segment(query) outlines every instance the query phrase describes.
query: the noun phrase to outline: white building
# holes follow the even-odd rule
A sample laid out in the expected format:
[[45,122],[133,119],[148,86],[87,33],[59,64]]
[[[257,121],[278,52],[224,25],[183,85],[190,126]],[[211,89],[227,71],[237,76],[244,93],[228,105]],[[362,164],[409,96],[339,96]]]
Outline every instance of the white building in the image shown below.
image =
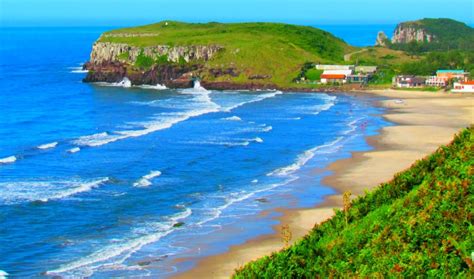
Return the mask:
[[353,65],[325,65],[319,64],[314,67],[318,70],[354,70],[355,68],[355,66]]
[[454,83],[453,89],[451,91],[455,93],[474,93],[474,81],[467,81],[457,83],[459,82]]
[[427,86],[444,87],[446,86],[446,79],[440,78],[436,76],[430,76],[425,82]]
[[357,73],[370,74],[372,75],[376,73],[377,71],[377,66],[356,66],[355,68],[355,72]]

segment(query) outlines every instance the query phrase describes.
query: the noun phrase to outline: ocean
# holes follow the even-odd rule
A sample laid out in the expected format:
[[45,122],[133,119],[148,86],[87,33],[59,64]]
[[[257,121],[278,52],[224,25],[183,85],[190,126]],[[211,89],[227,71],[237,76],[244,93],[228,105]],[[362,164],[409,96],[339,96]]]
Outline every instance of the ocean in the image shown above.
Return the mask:
[[[313,206],[335,191],[321,183],[321,179],[330,173],[324,168],[336,160],[349,157],[352,151],[370,150],[364,137],[376,134],[381,127],[389,125],[381,116],[383,110],[374,106],[374,98],[337,94],[282,92],[273,90],[257,92],[233,91],[210,91],[198,86],[182,90],[170,90],[160,87],[129,87],[122,84],[86,84],[81,82],[85,75],[80,64],[87,61],[92,44],[106,28],[0,28],[0,222],[0,268],[15,277],[44,277],[53,276],[106,278],[115,276],[166,277],[192,267],[200,257],[225,251],[231,246],[272,231],[277,214],[273,209],[283,207],[292,208]],[[357,31],[342,30],[346,41],[361,41]]]

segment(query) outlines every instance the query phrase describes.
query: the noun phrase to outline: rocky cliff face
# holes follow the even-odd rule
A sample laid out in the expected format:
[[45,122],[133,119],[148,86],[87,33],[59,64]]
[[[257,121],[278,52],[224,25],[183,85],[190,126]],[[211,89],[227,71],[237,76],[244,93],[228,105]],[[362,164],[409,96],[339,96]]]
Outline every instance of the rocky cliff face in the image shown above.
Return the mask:
[[425,29],[411,25],[399,24],[395,30],[391,42],[394,44],[404,44],[412,42],[425,42],[429,43],[436,39],[434,35],[428,33]]
[[96,42],[93,47],[90,57],[90,62],[93,64],[99,64],[103,62],[111,62],[125,60],[135,63],[138,56],[142,53],[148,57],[155,58],[159,56],[166,57],[169,62],[178,63],[181,58],[188,62],[202,60],[206,61],[210,59],[223,48],[219,46],[176,46],[172,47],[167,45],[160,45],[142,48],[119,43],[101,42]]
[[[142,48],[119,43],[101,42],[96,42],[93,47],[89,61],[83,67],[90,71],[84,80],[86,82],[119,82],[126,77],[135,85],[144,84],[163,84],[170,88],[190,87],[192,76],[202,68],[201,63],[209,60],[224,48],[217,46],[174,46],[160,45]],[[140,55],[144,55],[156,61],[158,58],[160,62],[145,69],[135,66],[137,59]],[[185,64],[181,63],[184,59]]]

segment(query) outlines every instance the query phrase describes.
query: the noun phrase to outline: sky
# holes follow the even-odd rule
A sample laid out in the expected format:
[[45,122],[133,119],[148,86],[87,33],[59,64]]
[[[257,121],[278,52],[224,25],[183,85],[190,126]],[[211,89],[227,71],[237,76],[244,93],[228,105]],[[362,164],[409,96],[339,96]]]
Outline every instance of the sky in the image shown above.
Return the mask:
[[395,23],[429,17],[437,18],[442,17],[452,18],[470,24],[474,24],[474,0],[318,0],[193,0],[40,0],[0,0],[0,26],[118,26],[144,24],[167,20],[178,20],[192,22],[205,22],[212,21],[227,22],[260,21],[282,22],[300,24],[370,24]]

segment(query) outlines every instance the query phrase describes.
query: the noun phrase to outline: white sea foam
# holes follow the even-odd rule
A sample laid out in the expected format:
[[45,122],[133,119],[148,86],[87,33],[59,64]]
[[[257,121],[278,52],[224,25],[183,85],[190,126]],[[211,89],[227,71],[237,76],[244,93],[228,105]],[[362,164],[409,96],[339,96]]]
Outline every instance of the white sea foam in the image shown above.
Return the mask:
[[254,185],[255,184],[258,183],[258,179],[255,179],[251,181]]
[[221,120],[234,121],[241,121],[243,120],[239,117],[237,116],[234,116],[230,117],[224,118]]
[[110,135],[106,132],[102,132],[100,133],[99,133],[81,137],[76,140],[72,141],[72,143],[81,146],[85,146],[94,147],[103,145],[112,142],[116,141],[120,139],[120,137],[112,135]]
[[162,173],[159,171],[151,171],[150,173],[146,175],[141,178],[136,182],[132,185],[135,187],[147,187],[151,185],[153,185],[152,184],[151,180],[155,178],[160,176]]
[[298,155],[294,163],[290,165],[277,169],[267,174],[267,176],[287,176],[292,174],[298,170],[302,167],[318,153],[323,153],[334,152],[334,150],[329,148],[334,147],[344,138],[339,136],[337,139],[329,143],[318,146],[305,151]]
[[[273,183],[264,187],[250,192],[244,191],[226,194],[225,198],[225,202],[222,206],[211,209],[210,217],[206,218],[196,224],[199,225],[203,225],[220,217],[223,211],[234,204],[244,201],[260,193],[268,191],[295,181],[298,178],[289,178],[279,183]],[[259,180],[254,180],[256,184]]]
[[252,141],[259,143],[263,143],[264,142],[263,139],[259,138],[261,137],[257,137],[251,140]]
[[255,98],[254,98],[251,100],[233,105],[229,107],[223,108],[224,111],[229,112],[235,109],[245,105],[253,103],[262,101],[269,98],[272,98],[278,95],[283,94],[281,91],[275,91],[275,92],[260,94],[255,94]]
[[83,67],[81,66],[77,66],[79,67],[68,67],[68,69],[72,71],[69,72],[74,73],[88,73],[88,70],[83,69]]
[[7,164],[14,163],[17,159],[17,157],[15,156],[8,156],[10,157],[1,158],[0,160],[0,164]]
[[158,90],[164,90],[168,89],[165,85],[158,84],[154,85],[142,85],[136,86],[143,89]]
[[206,139],[208,140],[196,141],[187,141],[183,143],[187,144],[206,145],[218,145],[230,147],[244,146],[248,146],[249,145],[251,140],[236,140],[232,141],[231,139]]
[[101,179],[89,180],[80,180],[76,179],[52,181],[37,181],[39,180],[32,181],[4,182],[0,183],[1,194],[0,197],[0,201],[9,204],[20,203],[26,201],[38,201],[47,202],[53,200],[60,200],[82,193],[91,191],[91,190],[100,186],[109,181],[109,178],[99,178]]
[[51,270],[46,272],[47,275],[70,275],[74,276],[78,274],[93,274],[94,270],[103,269],[109,266],[117,265],[121,264],[133,254],[146,245],[159,241],[163,237],[178,229],[173,227],[178,221],[187,218],[192,214],[192,210],[187,207],[185,211],[184,211],[169,217],[167,221],[162,222],[148,223],[142,228],[135,228],[133,231],[137,232],[131,238],[120,241],[115,241],[111,244],[89,255],[67,264],[61,266],[55,270]]
[[75,185],[77,187],[73,187],[69,189],[62,191],[56,194],[46,198],[40,199],[40,201],[46,202],[50,200],[58,200],[66,198],[80,193],[87,192],[91,191],[94,188],[96,188],[105,183],[109,181],[109,180],[108,176],[107,178],[99,179],[94,181],[86,182],[82,182]]
[[[326,111],[333,107],[336,103],[337,98],[336,96],[332,96],[325,94],[319,94],[317,98],[321,99],[325,102],[323,104],[307,106],[303,106],[295,108],[295,109],[298,113],[314,115],[317,115],[324,111]],[[300,119],[295,119],[298,120]]]
[[193,109],[181,112],[163,113],[157,114],[149,120],[147,121],[131,123],[125,123],[132,127],[136,127],[137,129],[120,130],[111,132],[110,133],[104,132],[81,137],[73,141],[73,143],[82,146],[87,146],[94,147],[133,137],[139,137],[161,130],[167,129],[178,123],[185,121],[191,118],[200,116],[206,114],[219,111],[219,106],[213,102],[209,96],[210,92],[200,87],[199,88],[185,89],[181,94],[189,94],[193,96],[194,106],[193,104]]
[[130,80],[126,77],[125,77],[119,82],[112,83],[102,82],[98,82],[95,84],[102,86],[119,87],[127,88],[131,88],[132,86],[132,84]]
[[75,147],[70,149],[66,152],[71,153],[76,153],[80,151],[81,149],[79,147]]
[[50,149],[56,147],[58,144],[58,142],[51,142],[53,143],[42,144],[44,145],[40,145],[36,148],[44,150],[46,149]]
[[356,119],[352,121],[349,123],[348,124],[349,129],[343,132],[344,136],[345,135],[349,134],[353,132],[357,129],[357,125],[356,124],[361,120],[365,118],[362,117],[357,119]]

